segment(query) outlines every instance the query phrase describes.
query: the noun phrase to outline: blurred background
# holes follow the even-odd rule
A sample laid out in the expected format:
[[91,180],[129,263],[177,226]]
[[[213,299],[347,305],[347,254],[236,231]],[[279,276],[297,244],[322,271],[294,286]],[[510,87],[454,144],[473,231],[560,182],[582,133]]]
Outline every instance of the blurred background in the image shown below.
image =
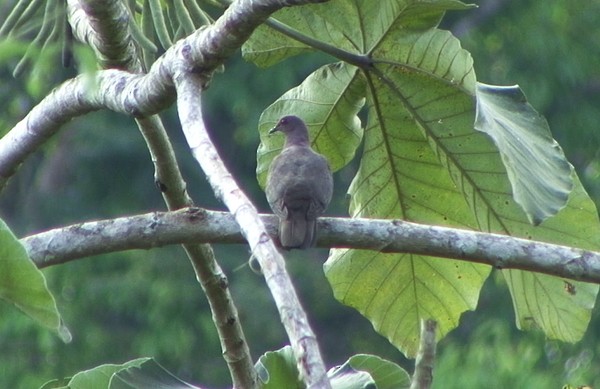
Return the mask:
[[[227,388],[231,383],[221,352],[208,305],[181,247],[170,247],[145,251],[132,251],[79,260],[43,270],[61,312],[74,337],[68,345],[8,305],[0,304],[0,388],[35,388],[53,378],[68,376],[104,363],[119,363],[149,355],[181,378],[209,388]],[[600,2],[478,0],[479,9],[447,15],[441,26],[454,32],[473,57],[479,82],[521,86],[534,107],[546,116],[553,132],[596,204],[600,204],[600,132],[598,126],[600,119]],[[132,119],[103,110],[74,120],[23,165],[0,197],[0,215],[19,237],[71,223],[166,209],[153,181],[153,168],[146,147]],[[600,315],[597,308],[585,338],[575,345],[546,340],[542,334],[516,330],[510,296],[500,276],[492,275],[485,285],[476,311],[464,314],[460,326],[438,345],[434,388],[489,387],[561,387],[566,384],[600,387]],[[269,208],[255,178],[258,118],[264,108],[330,58],[315,54],[295,58],[265,70],[244,62],[238,54],[226,64],[226,72],[216,75],[204,99],[204,111],[216,145],[241,186],[263,212]],[[340,364],[355,353],[371,353],[392,360],[411,372],[413,364],[376,332],[364,317],[335,301],[321,269],[328,251],[312,250],[288,255],[288,266],[317,335],[328,367]],[[263,279],[245,266],[250,254],[246,245],[215,245],[216,256],[227,274],[254,359],[288,342]],[[77,73],[72,68],[60,69],[58,53],[52,53],[27,77],[14,78],[11,72],[20,57],[5,48],[0,53],[0,136],[11,128],[56,85]],[[165,120],[192,197],[200,207],[225,209],[214,197],[200,169],[190,155],[179,126],[174,108],[161,115]],[[346,190],[356,170],[356,162],[336,174],[336,191],[329,215],[347,216]]]

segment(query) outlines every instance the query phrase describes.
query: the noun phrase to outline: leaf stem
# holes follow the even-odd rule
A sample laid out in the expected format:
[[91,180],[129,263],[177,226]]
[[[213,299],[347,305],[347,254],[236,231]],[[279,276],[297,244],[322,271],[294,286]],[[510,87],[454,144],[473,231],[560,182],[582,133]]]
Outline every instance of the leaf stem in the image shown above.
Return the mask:
[[345,62],[363,69],[368,68],[372,66],[372,61],[369,56],[361,54],[355,54],[330,45],[306,35],[275,19],[271,18],[266,20],[265,24],[277,31],[291,38],[334,57]]

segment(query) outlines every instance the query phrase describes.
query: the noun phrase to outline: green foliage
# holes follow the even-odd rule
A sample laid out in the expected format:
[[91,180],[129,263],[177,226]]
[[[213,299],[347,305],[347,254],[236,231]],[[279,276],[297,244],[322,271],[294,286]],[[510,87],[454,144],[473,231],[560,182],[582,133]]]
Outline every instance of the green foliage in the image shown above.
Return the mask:
[[282,388],[299,389],[304,387],[299,375],[291,346],[287,346],[279,350],[267,353],[260,357],[255,366],[258,376],[263,388],[268,389]]
[[436,362],[433,388],[453,389],[479,387],[483,385],[491,389],[516,388],[558,388],[567,383],[572,383],[578,386],[586,384],[595,387],[599,384],[598,367],[592,363],[591,358],[595,351],[587,349],[573,355],[570,359],[560,355],[567,352],[569,347],[552,342],[544,343],[542,334],[512,335],[508,322],[498,319],[490,319],[480,325],[464,340],[455,339],[439,345],[443,350]]
[[[415,125],[397,93],[424,85],[448,92],[448,108],[467,107],[462,120],[474,121],[474,100],[431,67],[413,85],[407,72],[453,58],[470,61],[470,56],[449,33],[434,28],[447,8],[466,8],[456,1],[414,3],[400,14],[398,31],[388,30],[398,41],[385,43],[386,28],[378,20],[379,10],[395,12],[390,1],[356,1],[364,8],[348,7],[351,2],[331,0],[323,14],[312,12],[313,7],[289,8],[278,14],[280,20],[300,33],[294,38],[313,37],[313,31],[329,31],[331,37],[317,37],[343,61],[322,67],[285,96],[291,106],[277,100],[260,126],[259,170],[266,167],[279,146],[263,135],[269,121],[290,107],[299,112],[311,111],[323,102],[331,120],[319,121],[326,113],[315,114],[311,130],[320,152],[327,154],[337,168],[350,164],[336,176],[340,195],[355,167],[351,156],[359,154],[363,178],[380,163],[395,163],[403,207],[401,216],[426,222],[493,229],[517,219],[505,233],[592,249],[597,248],[596,210],[577,178],[565,209],[535,228],[512,198],[501,155],[482,135],[442,136],[445,127]],[[4,356],[0,358],[0,387],[37,387],[48,378],[66,375],[103,363],[153,354],[178,375],[223,387],[228,381],[209,311],[179,249],[105,256],[43,271],[75,336],[68,346],[9,307],[1,307],[0,336]],[[511,1],[460,40],[477,59],[477,78],[493,83],[520,83],[532,101],[547,117],[565,151],[582,175],[585,186],[598,193],[598,166],[593,159],[598,148],[597,69],[598,3]],[[152,167],[137,133],[123,117],[98,114],[70,124],[71,129],[25,165],[1,198],[0,209],[15,231],[28,232],[83,219],[126,214],[163,207],[152,183]],[[546,342],[540,333],[516,334],[507,322],[511,312],[501,286],[494,286],[492,303],[479,300],[478,312],[469,314],[440,344],[434,383],[438,387],[559,387],[564,384],[599,386],[595,329],[599,327],[597,314],[583,342],[575,346]],[[487,267],[458,267],[445,259],[356,255],[339,279],[345,284],[335,290],[362,305],[364,313],[382,312],[376,322],[387,331],[394,329],[394,307],[411,305],[409,293],[419,298],[412,311],[414,322],[424,308],[436,313],[448,306],[456,326],[460,312],[476,307],[478,286],[488,275]],[[205,98],[205,111],[212,127],[232,129],[213,133],[222,153],[241,185],[260,202],[263,197],[254,181],[250,156],[258,136],[255,126],[260,109],[307,73],[305,65],[321,58],[303,56],[258,73],[234,59],[225,75],[217,75]],[[511,292],[518,327],[543,329],[549,336],[574,341],[586,330],[597,287],[524,272],[502,271]],[[348,354],[367,351],[402,359],[384,340],[371,334],[369,324],[352,311],[334,304],[319,272],[319,253],[290,253],[289,266],[301,292],[328,364],[343,362]],[[285,340],[269,296],[259,278],[246,271],[231,272],[231,284],[253,354],[276,348]],[[54,85],[56,51],[40,57],[33,48],[29,58],[39,59],[37,84],[24,84],[2,72],[0,134],[16,123],[30,107],[24,90],[39,96]],[[312,52],[315,42],[296,40],[264,26],[245,47],[245,55],[265,68],[294,54]],[[172,131],[192,194],[204,206],[219,207],[187,158],[186,146],[178,141],[177,131]],[[156,33],[150,11],[140,5],[130,7],[141,28],[132,32],[151,62],[158,49],[152,40]],[[473,158],[471,166],[482,166],[489,177],[467,185],[468,154],[456,151],[483,147],[496,153],[494,158]],[[361,196],[357,183],[351,207],[368,210],[388,206],[394,211],[396,196]],[[188,17],[172,7],[178,2],[159,2],[171,40],[185,33],[176,20]],[[0,43],[2,66],[12,67],[27,50],[22,44],[2,39]],[[226,270],[238,267],[248,257],[245,249],[216,248]],[[21,12],[29,8],[24,37],[40,22],[41,1],[18,1]],[[381,80],[360,70],[360,55],[368,52],[389,62],[376,64]],[[425,54],[439,54],[439,62],[414,57],[413,69],[405,66],[413,54],[411,47],[426,48]],[[366,97],[369,114],[364,130],[357,120],[361,97]],[[385,174],[371,182],[384,192],[389,191]],[[461,20],[477,22],[480,16],[475,11],[459,15]],[[395,128],[413,126],[398,143]],[[490,180],[489,173],[497,169],[504,173],[501,181]],[[385,141],[391,148],[382,158],[377,148]],[[336,215],[343,200],[339,195],[331,212]],[[483,318],[475,325],[469,321],[472,314]],[[351,99],[332,104],[336,96]],[[502,188],[502,194],[492,198],[495,188]],[[456,166],[443,159],[454,155]],[[272,21],[277,31],[287,28]],[[470,189],[473,201],[464,203]],[[402,30],[417,32],[402,37]],[[434,304],[440,296],[446,304]]]
[[598,31],[596,15],[600,12],[600,2],[567,2],[556,0],[541,2],[529,0],[516,3],[505,3],[493,12],[473,14],[466,18],[455,19],[454,25],[461,35],[463,46],[469,49],[477,59],[476,68],[479,79],[487,83],[502,84],[518,84],[525,90],[530,101],[546,116],[556,138],[564,149],[567,156],[576,168],[592,197],[597,198],[600,193],[597,164],[597,153],[600,134],[597,130],[597,124],[600,120],[598,85],[599,75],[597,63],[600,50],[600,41],[596,38]]
[[51,55],[56,52],[57,48],[62,47],[65,57],[68,50],[65,46],[70,43],[66,11],[66,3],[62,1],[29,1],[19,0],[12,9],[12,11],[0,26],[0,38],[5,38],[9,35],[18,39],[24,39],[33,30],[38,32],[19,62],[15,67],[13,72],[15,76],[24,74],[33,64],[37,66],[47,62],[38,58],[40,54]]
[[129,10],[135,22],[130,23],[132,35],[140,46],[145,64],[148,69],[156,58],[158,50],[154,41],[155,36],[164,50],[168,49],[176,40],[183,38],[198,29],[209,24],[213,21],[209,14],[201,7],[196,0],[177,0],[173,1],[155,0],[145,0],[142,5],[138,5],[136,1],[130,2],[131,6]]
[[[353,356],[343,364],[332,369],[327,373],[333,389],[401,389],[410,387],[410,379],[407,372],[394,363],[372,355],[361,354]],[[263,389],[278,389],[283,388],[300,389],[305,387],[304,383],[300,380],[293,351],[289,345],[279,350],[272,352],[268,352],[261,356],[256,364],[256,369]]]
[[387,361],[377,356],[361,354],[352,356],[347,362],[354,370],[367,372],[373,379],[376,384],[378,389],[401,389],[410,387],[410,378],[407,372],[395,364],[389,361]]
[[[313,146],[331,160],[333,169],[338,170],[359,145],[353,138],[360,134],[357,102],[367,99],[368,117],[364,132],[364,148],[357,174],[349,188],[351,217],[396,218],[430,224],[455,226],[561,243],[573,243],[571,233],[584,223],[590,233],[582,235],[579,247],[598,247],[600,232],[594,206],[579,184],[568,198],[577,178],[548,129],[546,121],[528,104],[520,90],[477,84],[470,55],[449,32],[435,28],[446,10],[469,8],[458,1],[418,2],[392,0],[376,3],[357,0],[346,0],[327,5],[313,5],[277,13],[279,21],[269,24],[277,33],[259,29],[244,49],[245,57],[264,67],[313,47],[346,62],[333,65],[345,76],[322,75],[320,69],[264,111],[258,129],[263,134],[283,114],[298,114],[311,124]],[[457,326],[462,312],[475,308],[482,285],[490,271],[489,267],[420,256],[334,249],[324,267],[337,299],[363,313],[377,329],[409,356],[415,356],[421,319],[434,318],[439,324],[439,338]],[[580,283],[572,283],[582,293],[568,294],[560,286],[564,282],[558,278],[506,271],[520,328],[540,328],[550,337],[572,342],[583,337],[598,288]],[[278,146],[263,136],[258,152],[258,178],[260,183]],[[557,300],[569,307],[568,315],[559,315]],[[329,139],[350,141],[335,149]],[[348,15],[341,23],[340,14]]]
[[337,171],[349,163],[353,158],[362,138],[363,132],[357,115],[364,103],[364,95],[365,81],[355,67],[348,66],[342,63],[326,65],[313,73],[299,86],[288,91],[264,111],[259,120],[260,124],[261,144],[258,151],[258,162],[257,173],[259,184],[264,187],[269,164],[275,156],[279,154],[283,145],[283,137],[272,137],[266,134],[278,121],[281,117],[290,112],[304,112],[303,118],[309,127],[312,141],[315,145],[316,151],[327,155],[332,170]]
[[180,380],[167,371],[154,360],[150,358],[140,358],[119,365],[113,364],[105,364],[86,371],[79,372],[69,379],[51,381],[43,385],[40,389],[92,389],[96,388],[121,389],[151,388],[164,389],[198,388]]
[[546,120],[533,109],[518,86],[510,87],[501,87],[477,84],[477,112],[474,127],[490,136],[499,150],[511,184],[514,199],[526,213],[530,222],[535,225],[554,215],[565,206],[573,185],[571,174],[572,167],[565,158],[561,148],[551,135]]
[[136,360],[128,362],[122,365],[110,364],[101,365],[89,370],[83,371],[76,374],[71,378],[65,388],[73,389],[96,388],[109,388],[110,383],[112,380],[113,375],[122,370],[131,367],[137,367],[148,361],[150,358],[141,358]]
[[[188,388],[192,389],[197,387],[184,382],[173,375],[152,359],[139,359],[141,360],[132,361],[122,365],[122,368],[114,373],[110,380],[109,389],[127,389],[146,388],[169,389],[183,389]],[[82,386],[82,388],[88,388],[91,386]]]

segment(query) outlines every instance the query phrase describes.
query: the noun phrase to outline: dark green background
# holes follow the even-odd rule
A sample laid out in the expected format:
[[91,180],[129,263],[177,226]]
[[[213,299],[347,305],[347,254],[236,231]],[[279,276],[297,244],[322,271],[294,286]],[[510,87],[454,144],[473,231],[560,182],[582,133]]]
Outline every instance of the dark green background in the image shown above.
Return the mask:
[[[6,304],[0,305],[0,388],[38,388],[45,380],[70,375],[103,363],[119,363],[142,356],[152,356],[181,378],[208,387],[227,387],[230,382],[206,300],[180,247],[97,256],[44,270],[61,312],[74,337],[68,345]],[[600,135],[600,31],[598,2],[522,1],[479,1],[480,9],[447,15],[442,25],[456,33],[473,56],[479,81],[501,85],[520,84],[534,106],[547,117],[553,132],[597,205],[600,200],[600,159],[597,154]],[[153,181],[153,167],[140,134],[130,117],[99,111],[72,121],[23,166],[0,197],[0,215],[19,236],[74,222],[140,213],[165,208]],[[510,296],[500,277],[492,275],[483,290],[477,311],[465,314],[459,327],[440,343],[434,382],[436,388],[481,387],[560,387],[564,384],[600,386],[599,318],[596,312],[584,341],[574,345],[545,340],[541,333],[522,333],[515,328]],[[270,69],[259,69],[235,56],[226,65],[226,72],[216,75],[204,99],[204,111],[216,145],[240,184],[262,212],[268,209],[254,174],[258,136],[256,128],[260,112],[285,91],[301,82],[313,69],[331,60],[318,54],[291,59]],[[412,372],[412,361],[407,361],[357,313],[335,301],[321,271],[327,250],[290,253],[287,264],[316,332],[328,366],[341,364],[353,353],[373,353],[397,362]],[[248,247],[215,245],[217,257],[228,276],[254,359],[288,342],[263,279],[245,266],[249,256]],[[38,80],[11,77],[11,72],[19,57],[4,50],[0,55],[0,134],[11,128],[56,84],[76,73],[73,69],[59,70],[56,54],[43,61]],[[222,210],[184,142],[173,108],[163,114],[191,194],[199,206]],[[347,202],[344,195],[356,168],[355,162],[337,174],[335,198],[328,214],[347,216]]]

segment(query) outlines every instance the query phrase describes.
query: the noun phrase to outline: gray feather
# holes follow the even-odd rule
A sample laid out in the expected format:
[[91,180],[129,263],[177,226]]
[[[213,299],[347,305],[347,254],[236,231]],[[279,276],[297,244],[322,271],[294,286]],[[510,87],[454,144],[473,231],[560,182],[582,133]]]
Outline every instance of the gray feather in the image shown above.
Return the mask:
[[316,226],[316,220],[326,209],[331,199],[333,191],[333,178],[327,160],[322,156],[311,149],[308,139],[308,131],[303,121],[295,116],[288,116],[281,119],[278,124],[272,131],[282,131],[286,136],[286,142],[282,151],[273,161],[269,169],[266,190],[267,199],[273,211],[280,218],[279,233],[281,245],[285,248],[303,248],[313,247],[317,239]]

